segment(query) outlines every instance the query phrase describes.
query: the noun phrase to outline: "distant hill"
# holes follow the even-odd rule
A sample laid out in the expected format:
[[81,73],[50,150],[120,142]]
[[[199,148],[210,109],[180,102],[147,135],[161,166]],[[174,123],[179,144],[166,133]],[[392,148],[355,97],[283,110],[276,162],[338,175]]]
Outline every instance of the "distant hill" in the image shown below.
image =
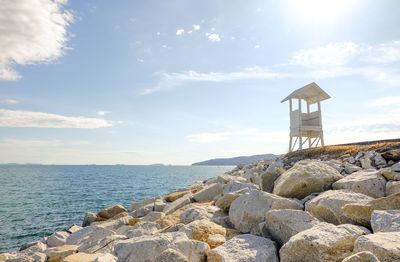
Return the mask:
[[220,158],[208,160],[200,162],[194,163],[191,165],[230,165],[249,164],[255,162],[262,159],[270,159],[275,157],[278,155],[270,154],[262,154],[260,155],[246,156],[242,156],[230,158]]

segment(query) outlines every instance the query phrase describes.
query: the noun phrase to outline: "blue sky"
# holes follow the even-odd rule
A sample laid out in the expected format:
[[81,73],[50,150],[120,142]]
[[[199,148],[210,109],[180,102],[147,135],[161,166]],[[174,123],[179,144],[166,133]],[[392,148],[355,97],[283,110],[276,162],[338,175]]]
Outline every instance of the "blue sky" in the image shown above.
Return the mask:
[[288,148],[289,119],[288,104],[279,102],[294,90],[314,81],[332,97],[321,104],[326,144],[331,144],[400,137],[400,30],[399,1],[393,0],[374,1],[370,0],[322,1],[317,0],[291,1],[185,1],[33,0],[5,0],[0,9],[0,162],[68,164],[149,164],[153,163],[186,164],[211,158],[268,153],[285,153]]

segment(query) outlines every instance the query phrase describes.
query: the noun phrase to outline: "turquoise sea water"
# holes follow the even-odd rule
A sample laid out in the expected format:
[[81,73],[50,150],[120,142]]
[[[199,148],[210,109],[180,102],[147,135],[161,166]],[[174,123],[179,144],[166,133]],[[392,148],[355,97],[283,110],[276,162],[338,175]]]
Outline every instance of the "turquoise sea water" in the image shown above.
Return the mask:
[[65,230],[72,224],[81,225],[86,212],[97,212],[106,207],[116,204],[121,204],[129,210],[130,203],[135,202],[158,195],[164,195],[176,189],[187,186],[198,180],[202,180],[219,175],[233,168],[226,166],[217,167],[207,166],[0,166],[0,253],[11,251],[17,249],[24,243],[37,240],[60,230]]

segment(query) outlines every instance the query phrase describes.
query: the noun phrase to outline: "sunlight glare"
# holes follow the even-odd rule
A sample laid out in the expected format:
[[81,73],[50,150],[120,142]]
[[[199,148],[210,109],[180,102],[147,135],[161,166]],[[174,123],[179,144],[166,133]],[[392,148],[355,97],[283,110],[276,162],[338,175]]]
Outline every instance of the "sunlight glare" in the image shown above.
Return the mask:
[[351,0],[294,0],[289,3],[294,12],[301,15],[303,19],[306,19],[316,21],[325,21],[334,19],[350,7],[353,1]]

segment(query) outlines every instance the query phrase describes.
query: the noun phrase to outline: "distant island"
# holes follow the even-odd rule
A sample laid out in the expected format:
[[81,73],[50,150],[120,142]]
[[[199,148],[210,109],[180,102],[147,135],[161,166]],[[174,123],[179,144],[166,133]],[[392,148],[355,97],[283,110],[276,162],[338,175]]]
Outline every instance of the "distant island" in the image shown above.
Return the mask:
[[262,159],[271,159],[277,156],[278,155],[270,154],[259,154],[261,155],[246,156],[242,156],[230,158],[220,158],[212,159],[200,162],[194,163],[191,165],[213,165],[211,166],[218,165],[230,165],[249,164],[255,162]]

